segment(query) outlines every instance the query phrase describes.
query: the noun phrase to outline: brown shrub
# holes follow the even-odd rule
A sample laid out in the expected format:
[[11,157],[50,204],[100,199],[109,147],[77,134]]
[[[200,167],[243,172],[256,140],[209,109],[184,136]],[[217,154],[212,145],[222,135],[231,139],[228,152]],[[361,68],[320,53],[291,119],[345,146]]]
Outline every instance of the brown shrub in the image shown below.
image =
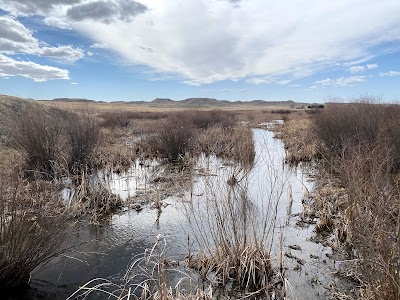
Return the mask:
[[195,132],[190,117],[183,112],[179,112],[175,113],[170,113],[167,118],[162,123],[156,134],[149,139],[148,142],[150,146],[158,155],[171,161],[176,161],[182,159],[189,151],[193,143],[195,136]]
[[38,266],[48,261],[63,251],[63,241],[72,228],[67,221],[67,214],[60,202],[58,191],[52,185],[47,182],[36,181],[28,182],[17,177],[12,178],[8,175],[0,174],[0,272],[0,288],[16,286],[28,282],[30,277],[30,273]]
[[109,112],[105,112],[99,115],[102,119],[101,126],[106,127],[128,127],[132,120],[154,120],[163,119],[167,117],[167,113],[159,112],[143,112],[121,111],[111,111]]
[[189,117],[194,127],[200,129],[206,129],[212,127],[219,126],[225,128],[233,127],[236,124],[235,115],[231,112],[219,110],[212,110],[210,111],[195,111],[185,112]]
[[43,108],[31,107],[17,114],[14,114],[11,118],[11,128],[10,132],[11,138],[11,146],[20,152],[24,157],[27,172],[36,171],[43,174],[49,178],[54,176],[54,166],[60,159],[64,145],[63,134],[63,126],[58,117],[61,115],[58,109],[44,110]]
[[363,98],[349,104],[332,104],[313,118],[316,135],[321,141],[320,150],[338,176],[346,189],[347,195],[345,203],[338,207],[339,219],[335,226],[340,234],[339,240],[352,248],[352,258],[360,259],[361,265],[361,271],[360,278],[364,286],[364,294],[367,299],[400,299],[400,246],[399,242],[400,214],[400,185],[397,179],[400,162],[400,146],[398,129],[400,125],[400,106],[378,103],[376,98],[371,99]]
[[93,152],[99,141],[100,134],[100,130],[96,116],[92,112],[87,111],[79,114],[72,113],[66,114],[67,118],[64,118],[66,136],[68,143],[69,160],[68,161],[69,170],[73,173],[80,172],[81,169],[91,165],[91,157]]

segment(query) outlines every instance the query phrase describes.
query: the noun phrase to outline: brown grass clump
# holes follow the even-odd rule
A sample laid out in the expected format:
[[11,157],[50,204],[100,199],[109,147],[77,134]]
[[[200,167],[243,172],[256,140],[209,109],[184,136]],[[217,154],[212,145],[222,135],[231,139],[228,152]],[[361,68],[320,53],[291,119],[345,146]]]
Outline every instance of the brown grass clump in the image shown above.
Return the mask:
[[73,112],[65,111],[55,108],[48,108],[32,106],[10,116],[11,121],[9,125],[10,145],[24,157],[26,174],[30,176],[40,174],[48,179],[52,179],[66,171],[73,173],[79,172],[81,168],[87,167],[91,162],[91,155],[99,140],[99,129],[96,117],[88,111],[77,114]]
[[211,110],[209,111],[189,111],[184,114],[188,114],[194,127],[198,129],[206,129],[212,127],[232,128],[236,123],[235,115],[233,112],[218,110]]
[[313,130],[312,126],[312,122],[308,119],[294,119],[286,122],[283,127],[282,133],[282,137],[285,145],[286,152],[286,161],[292,163],[296,163],[302,161],[309,161],[315,157],[317,153],[317,142]]
[[144,112],[122,111],[107,111],[100,114],[100,118],[102,119],[101,126],[115,128],[115,127],[128,128],[132,120],[157,120],[166,118],[168,114],[161,112],[150,112],[146,111]]
[[89,111],[80,114],[70,113],[67,118],[64,118],[65,126],[65,131],[68,145],[69,169],[71,173],[79,173],[82,168],[90,167],[92,163],[92,155],[99,141],[100,134],[100,130],[96,116]]
[[[207,255],[203,250],[190,258],[190,267],[199,271],[203,279],[210,279],[215,285],[224,286],[233,281],[234,287],[244,291],[255,291],[259,293],[266,293],[269,288],[269,282],[273,275],[273,270],[270,257],[265,248],[260,243],[256,242],[253,244],[240,244],[230,245],[233,248],[224,248],[228,245],[221,244],[211,255]],[[212,273],[213,278],[209,277]]]
[[251,129],[244,127],[237,127],[229,129],[218,127],[213,127],[201,132],[197,137],[195,147],[197,152],[203,152],[207,154],[213,154],[219,157],[236,161],[245,166],[249,166],[254,162],[255,156],[255,148]]
[[186,207],[189,221],[196,241],[199,246],[198,252],[189,256],[189,265],[196,269],[205,281],[224,290],[229,295],[268,298],[272,291],[279,293],[272,278],[275,274],[270,257],[270,243],[272,243],[279,195],[282,187],[270,186],[270,193],[264,200],[261,207],[255,208],[254,204],[247,194],[249,179],[247,170],[243,167],[236,178],[240,178],[235,184],[214,182],[206,179],[204,183],[207,197],[196,203],[192,203]]
[[11,146],[20,152],[24,157],[27,172],[36,171],[50,178],[54,176],[55,166],[60,160],[65,143],[63,136],[63,130],[62,123],[57,118],[58,110],[54,110],[46,111],[41,108],[30,107],[22,112],[12,116],[12,123],[9,125],[14,129],[10,130],[11,140]]
[[161,158],[165,158],[170,161],[177,161],[183,159],[190,150],[195,139],[195,131],[190,118],[187,114],[180,112],[176,113],[170,113],[168,117],[161,125],[156,134],[148,140],[150,146]]
[[59,193],[53,186],[47,182],[40,181],[28,182],[17,177],[0,175],[0,273],[0,288],[17,286],[28,282],[32,271],[37,267],[62,252],[63,248],[63,242],[71,228],[67,219],[68,215],[59,198]]

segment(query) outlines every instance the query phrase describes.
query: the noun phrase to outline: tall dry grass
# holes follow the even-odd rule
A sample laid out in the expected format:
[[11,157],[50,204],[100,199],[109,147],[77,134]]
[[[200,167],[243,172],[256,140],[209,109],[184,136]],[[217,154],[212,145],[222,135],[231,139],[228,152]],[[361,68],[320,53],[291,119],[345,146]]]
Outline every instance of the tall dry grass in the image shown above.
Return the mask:
[[194,141],[196,132],[194,128],[189,115],[183,112],[178,112],[176,113],[170,113],[166,119],[160,124],[156,134],[149,139],[150,146],[156,153],[159,157],[168,159],[170,161],[175,161],[182,160],[191,149]]
[[[220,174],[216,177],[202,177],[201,191],[205,195],[187,204],[186,211],[196,246],[195,252],[189,254],[189,265],[198,271],[202,279],[225,292],[224,296],[242,297],[255,299],[268,298],[273,292],[279,298],[283,292],[275,287],[273,278],[277,274],[271,260],[271,248],[274,241],[279,202],[285,187],[278,174],[273,170],[274,166],[265,161],[255,163],[265,163],[270,167],[269,176],[262,184],[260,195],[249,194],[251,180],[250,169],[239,166],[230,168],[228,173]],[[211,172],[219,172],[215,170]]]
[[9,133],[10,134],[11,146],[23,156],[25,163],[25,170],[30,176],[35,173],[51,179],[61,175],[66,171],[73,173],[79,172],[80,168],[84,168],[90,165],[93,151],[98,143],[99,139],[99,128],[96,116],[89,111],[77,113],[54,108],[37,107],[33,106],[11,116],[10,128]]
[[[90,281],[83,285],[67,299],[85,298],[92,296],[99,298],[117,299],[154,300],[209,300],[213,299],[213,292],[211,288],[197,286],[197,280],[188,273],[179,268],[176,263],[171,265],[171,261],[166,258],[165,249],[165,244],[158,235],[155,245],[150,249],[146,249],[143,254],[134,258],[132,262],[128,267],[124,277],[117,281],[113,281],[102,278],[97,278]],[[174,284],[169,283],[167,273],[177,273],[180,280]]]
[[21,180],[18,176],[13,176],[1,174],[0,181],[0,288],[12,287],[29,282],[32,271],[63,251],[63,242],[72,228],[71,224],[68,220],[68,214],[60,200],[59,191],[51,184],[40,180],[34,181]]
[[400,299],[400,239],[399,235],[400,221],[400,197],[399,172],[400,154],[398,129],[400,125],[400,105],[376,103],[376,99],[369,99],[363,98],[353,103],[329,105],[325,110],[314,116],[314,130],[320,142],[319,150],[324,158],[327,165],[340,180],[346,190],[347,197],[342,197],[340,205],[333,207],[337,215],[335,222],[335,228],[337,243],[351,249],[351,258],[360,261],[359,273],[357,277],[363,287],[361,295],[366,299]]
[[89,111],[78,113],[69,113],[67,118],[64,118],[66,139],[67,143],[68,165],[69,170],[74,174],[79,173],[84,168],[91,167],[92,163],[92,156],[96,147],[99,143],[100,129],[96,116]]
[[287,121],[284,125],[282,131],[282,136],[284,143],[286,151],[286,161],[290,163],[297,163],[301,161],[309,161],[316,157],[317,153],[317,141],[315,136],[315,132],[312,130],[312,122],[308,119],[293,119]]
[[35,171],[45,175],[48,178],[54,177],[55,167],[62,158],[63,149],[66,145],[66,141],[63,137],[63,127],[60,121],[61,114],[59,110],[55,109],[45,110],[40,107],[28,107],[21,112],[11,116],[9,125],[11,129],[9,130],[11,146],[22,154],[24,158],[26,167],[26,171],[31,173]]

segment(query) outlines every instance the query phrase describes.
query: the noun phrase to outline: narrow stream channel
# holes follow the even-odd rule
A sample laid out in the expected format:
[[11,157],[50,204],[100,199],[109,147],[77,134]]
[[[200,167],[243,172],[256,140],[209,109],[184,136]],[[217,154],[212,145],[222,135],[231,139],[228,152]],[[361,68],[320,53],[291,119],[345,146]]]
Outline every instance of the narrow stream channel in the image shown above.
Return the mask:
[[[101,226],[82,226],[68,243],[75,246],[73,250],[53,260],[43,268],[34,272],[29,288],[15,290],[7,299],[66,299],[81,285],[94,278],[118,279],[123,277],[129,264],[135,256],[143,254],[144,250],[153,246],[159,233],[166,244],[166,253],[168,258],[183,262],[188,251],[187,242],[188,234],[192,234],[188,221],[187,203],[191,202],[193,206],[200,208],[205,199],[217,195],[222,198],[228,182],[233,175],[245,181],[247,196],[251,201],[255,210],[262,214],[267,210],[266,199],[272,200],[277,209],[271,246],[273,265],[278,267],[280,252],[290,254],[285,257],[286,276],[288,280],[291,294],[290,299],[325,299],[328,285],[337,283],[338,279],[331,275],[334,263],[329,257],[332,252],[330,248],[311,241],[314,225],[296,226],[303,210],[302,199],[304,194],[313,189],[312,174],[312,167],[303,167],[289,168],[284,162],[285,151],[282,142],[274,137],[271,131],[260,129],[253,129],[256,152],[255,162],[250,170],[243,170],[239,167],[212,156],[201,156],[194,167],[192,181],[183,186],[181,192],[162,200],[166,205],[163,209],[158,221],[158,211],[148,205],[139,212],[133,209],[126,209],[112,216],[108,224]],[[127,173],[102,176],[108,181],[111,191],[126,199],[131,196],[146,192],[150,187],[152,178],[162,172],[157,163],[152,162],[147,166],[136,164]],[[283,250],[279,241],[283,235]]]

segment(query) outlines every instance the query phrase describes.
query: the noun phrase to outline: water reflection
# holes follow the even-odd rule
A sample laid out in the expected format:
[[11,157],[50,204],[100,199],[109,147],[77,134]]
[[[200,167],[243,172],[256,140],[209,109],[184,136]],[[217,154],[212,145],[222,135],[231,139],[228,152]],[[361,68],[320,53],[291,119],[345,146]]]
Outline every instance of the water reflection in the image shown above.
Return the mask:
[[[81,284],[97,277],[111,279],[122,278],[133,258],[143,254],[145,249],[153,246],[159,233],[166,240],[166,256],[177,261],[183,261],[188,251],[188,235],[191,235],[190,246],[192,251],[198,249],[201,243],[214,238],[210,229],[217,220],[229,234],[233,234],[231,221],[240,219],[241,228],[235,228],[240,231],[255,227],[262,235],[267,247],[271,248],[272,256],[278,258],[281,251],[291,253],[306,263],[298,268],[298,260],[286,258],[286,274],[296,293],[297,299],[324,299],[324,286],[334,280],[329,274],[330,261],[326,254],[331,253],[331,249],[307,240],[312,234],[313,226],[297,227],[298,214],[303,210],[301,199],[305,189],[312,190],[313,183],[308,180],[306,169],[301,167],[290,168],[283,163],[285,152],[281,141],[274,138],[272,132],[255,128],[253,135],[255,143],[256,155],[255,161],[251,168],[245,168],[212,156],[202,155],[184,177],[185,184],[174,180],[169,184],[181,188],[179,193],[158,190],[154,178],[163,178],[167,168],[156,161],[149,161],[144,165],[138,161],[128,171],[120,173],[100,173],[92,180],[102,180],[112,192],[124,199],[149,194],[151,198],[159,197],[164,203],[161,214],[149,205],[139,212],[129,209],[113,215],[105,226],[82,226],[68,243],[75,246],[73,250],[54,260],[42,270],[33,274],[30,291],[24,294],[25,299],[65,299]],[[196,229],[204,235],[197,242],[194,238]],[[288,245],[300,245],[301,250],[290,250]],[[279,238],[284,237],[282,250]],[[245,231],[238,234],[244,237]],[[215,220],[215,213],[220,216]],[[276,258],[275,265],[280,264]],[[177,171],[176,178],[181,175]],[[224,202],[228,206],[221,206]]]

